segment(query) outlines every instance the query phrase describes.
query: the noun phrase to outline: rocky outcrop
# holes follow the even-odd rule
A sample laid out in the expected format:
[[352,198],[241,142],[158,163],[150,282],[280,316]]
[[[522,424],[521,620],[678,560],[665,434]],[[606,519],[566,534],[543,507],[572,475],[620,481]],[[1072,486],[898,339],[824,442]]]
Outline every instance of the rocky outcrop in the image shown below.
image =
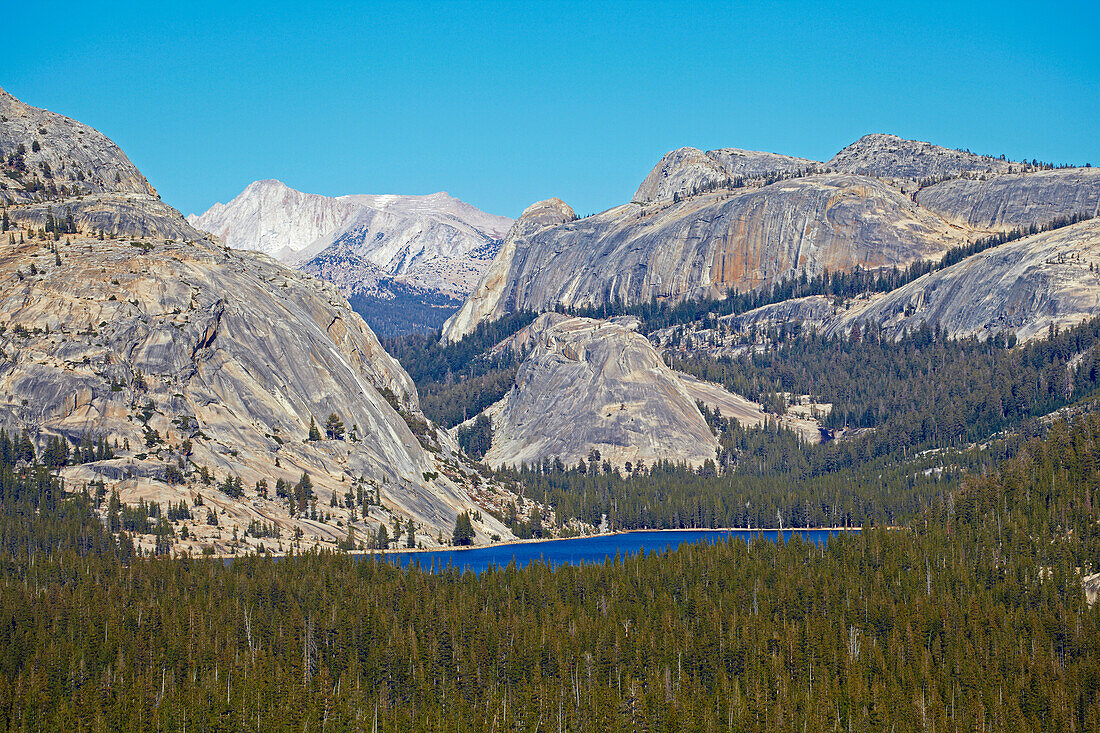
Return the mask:
[[125,193],[88,194],[75,200],[63,199],[12,206],[9,210],[11,220],[22,227],[44,229],[50,219],[64,221],[71,217],[78,232],[88,233],[102,231],[109,235],[175,240],[180,241],[202,239],[205,235],[189,225],[180,213],[157,198],[145,194]]
[[1011,169],[1018,170],[1030,168],[1026,164],[1007,161],[995,157],[978,155],[965,151],[951,149],[925,142],[910,140],[887,134],[868,134],[844,148],[825,164],[828,168],[843,173],[915,181],[931,178],[955,177],[970,173],[1005,173]]
[[553,198],[530,205],[510,229],[499,250],[480,280],[459,310],[446,321],[443,328],[443,340],[452,342],[459,340],[474,329],[479,322],[497,317],[504,311],[500,299],[506,288],[518,242],[544,229],[576,220],[576,215],[571,208],[558,198]]
[[916,197],[920,205],[958,222],[978,228],[1009,229],[1046,225],[1057,218],[1079,214],[1091,217],[1100,216],[1100,168],[1069,168],[999,176],[977,179],[963,178],[945,181],[920,190]]
[[684,147],[667,153],[642,182],[631,201],[643,203],[689,196],[717,188],[732,188],[736,180],[776,174],[787,174],[816,170],[821,164],[811,160],[769,153],[729,148],[704,152],[696,148]]
[[1091,220],[1001,245],[972,256],[952,266],[918,279],[874,301],[865,308],[842,314],[830,327],[832,331],[846,331],[857,321],[879,322],[888,333],[898,335],[904,330],[913,330],[923,323],[938,324],[956,338],[974,335],[983,338],[1002,332],[1014,333],[1020,341],[1045,335],[1050,326],[1066,327],[1100,314],[1100,220]]
[[799,275],[864,268],[903,266],[915,260],[937,257],[947,249],[965,242],[968,231],[950,224],[874,178],[844,175],[818,175],[783,180],[767,186],[693,196],[676,203],[650,205],[628,204],[588,217],[531,229],[513,228],[495,261],[459,313],[449,321],[443,336],[453,342],[472,330],[478,322],[521,310],[542,311],[564,306],[581,307],[616,302],[628,304],[648,301],[652,298],[678,300],[696,297],[720,297],[731,289],[748,290]]
[[651,342],[636,332],[638,320],[630,317],[599,320],[547,313],[495,348],[523,355],[514,386],[504,398],[485,411],[493,427],[492,447],[483,459],[491,466],[517,466],[557,458],[569,466],[586,460],[594,449],[602,459],[619,466],[667,460],[697,466],[717,456],[718,444],[697,406],[700,402],[747,427],[760,426],[767,420],[781,422],[810,442],[819,442],[820,434],[816,421],[793,413],[783,417],[767,414],[760,405],[721,387],[669,369]]
[[137,194],[157,198],[156,192],[118,146],[101,133],[86,125],[61,115],[27,105],[0,88],[0,172],[0,202],[25,203],[57,194],[64,187],[66,198],[75,198],[79,195],[109,193]]
[[470,292],[496,254],[500,240],[512,222],[507,218],[487,214],[443,192],[424,196],[372,195],[349,195],[336,198],[298,192],[277,180],[266,180],[253,183],[228,204],[217,203],[201,216],[192,215],[187,218],[195,226],[221,237],[230,247],[260,251],[337,284],[346,296],[391,298],[384,284],[392,278],[406,287],[461,300]]
[[789,300],[718,319],[718,327],[677,326],[650,333],[650,338],[667,353],[704,352],[716,356],[735,356],[744,352],[753,341],[750,337],[773,329],[798,327],[827,335],[846,335],[856,323],[879,323],[888,336],[897,337],[924,324],[941,326],[950,336],[958,338],[974,336],[984,339],[1000,333],[1012,333],[1021,341],[1045,336],[1052,325],[1063,329],[1100,315],[1100,218],[1006,243],[971,256],[947,268],[933,272],[888,293],[865,294],[848,300],[814,296]]
[[43,229],[58,222],[84,233],[103,231],[109,234],[176,239],[199,239],[202,235],[187,224],[177,211],[163,203],[153,188],[117,145],[93,128],[61,115],[27,105],[0,89],[0,204],[5,204],[9,220],[18,226]]
[[[386,509],[412,519],[434,535],[452,527],[456,513],[471,507],[453,447],[419,416],[414,384],[335,289],[256,254],[232,252],[207,243],[142,245],[76,237],[70,245],[60,245],[60,266],[47,244],[37,241],[5,248],[0,257],[0,320],[8,329],[0,341],[0,393],[0,426],[33,434],[100,437],[134,447],[128,454],[131,474],[160,475],[189,449],[188,462],[211,468],[217,476],[237,475],[251,488],[258,480],[296,482],[304,471],[311,475],[318,499],[326,508],[334,491],[341,500],[353,485],[379,489]],[[304,529],[307,537],[325,537],[287,512],[284,500],[256,498],[251,505],[230,504],[243,523],[256,519]],[[339,415],[346,427],[344,439],[305,443],[311,418],[321,426],[329,414]],[[175,492],[189,502],[193,488],[184,485]],[[371,521],[360,525],[361,537],[371,530]],[[396,396],[392,406],[383,395]]]
[[491,466],[531,464],[554,456],[571,465],[586,460],[594,448],[603,459],[621,467],[625,462],[681,461],[697,466],[716,457],[717,443],[690,393],[644,337],[622,323],[579,318],[550,313],[541,316],[517,336],[517,346],[528,354],[518,369],[515,387],[498,403],[488,410],[493,426],[493,442],[485,460]]

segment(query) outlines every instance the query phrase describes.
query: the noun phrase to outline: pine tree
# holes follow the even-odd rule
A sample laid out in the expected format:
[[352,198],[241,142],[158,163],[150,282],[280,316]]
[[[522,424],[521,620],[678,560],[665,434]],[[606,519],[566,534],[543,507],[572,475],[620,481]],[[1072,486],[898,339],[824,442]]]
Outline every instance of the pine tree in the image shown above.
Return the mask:
[[455,545],[472,545],[475,536],[470,517],[468,512],[462,512],[457,515],[455,527],[452,536],[452,543]]
[[323,438],[320,433],[313,417],[311,416],[310,424],[308,432],[308,441],[319,441]]
[[344,425],[342,421],[335,413],[331,413],[326,421],[325,430],[327,437],[331,440],[338,440],[342,439],[345,431]]

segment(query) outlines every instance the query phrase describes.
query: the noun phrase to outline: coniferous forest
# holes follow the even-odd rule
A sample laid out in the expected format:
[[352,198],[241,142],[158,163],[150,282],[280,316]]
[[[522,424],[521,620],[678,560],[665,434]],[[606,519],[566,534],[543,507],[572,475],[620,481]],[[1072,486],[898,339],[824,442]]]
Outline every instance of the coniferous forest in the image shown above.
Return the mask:
[[2,614],[0,712],[6,728],[22,730],[828,730],[1096,730],[1100,725],[1100,606],[1088,606],[1080,577],[1094,571],[1100,551],[1096,498],[1100,485],[1100,416],[1086,415],[1054,425],[1042,438],[1007,440],[1000,463],[941,492],[899,529],[867,524],[859,534],[832,538],[824,548],[797,540],[692,546],[660,555],[614,559],[596,566],[500,568],[480,574],[396,569],[387,563],[328,554],[234,559],[142,558],[105,532],[82,495],[66,496],[44,466],[26,467],[9,447],[0,466],[0,573]]

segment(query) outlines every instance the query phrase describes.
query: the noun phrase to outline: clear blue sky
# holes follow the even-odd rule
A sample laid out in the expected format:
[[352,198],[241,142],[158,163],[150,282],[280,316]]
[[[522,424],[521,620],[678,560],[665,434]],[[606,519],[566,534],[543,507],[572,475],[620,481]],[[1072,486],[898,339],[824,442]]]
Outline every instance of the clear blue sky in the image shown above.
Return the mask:
[[462,3],[186,2],[97,3],[8,3],[0,17],[0,85],[19,98],[90,123],[118,142],[170,203],[188,214],[228,200],[254,179],[277,178],[300,190],[325,194],[449,192],[489,212],[515,216],[532,201],[558,195],[584,215],[624,202],[663,153],[678,146],[741,147],[825,159],[864,133],[880,131],[1008,157],[1100,165],[1100,11],[1097,3],[830,2],[816,3]]

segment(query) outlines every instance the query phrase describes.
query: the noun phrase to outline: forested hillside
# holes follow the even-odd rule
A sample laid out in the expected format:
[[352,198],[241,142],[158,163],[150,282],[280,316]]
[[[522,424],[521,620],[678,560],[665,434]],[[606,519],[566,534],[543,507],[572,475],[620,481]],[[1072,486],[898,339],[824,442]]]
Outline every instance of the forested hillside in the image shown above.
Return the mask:
[[861,534],[831,539],[827,546],[736,541],[584,567],[499,569],[476,576],[445,570],[434,574],[336,555],[243,558],[232,561],[134,558],[105,535],[80,496],[63,500],[44,468],[14,468],[10,450],[1,463],[0,615],[6,630],[0,638],[0,713],[8,730],[367,730],[455,730],[616,730],[1095,730],[1100,724],[1100,611],[1087,607],[1079,577],[1100,564],[1100,536],[1094,497],[1100,486],[1100,417],[1054,426],[1047,438],[1011,441],[1001,467],[938,496],[921,516],[899,530],[867,526]]

